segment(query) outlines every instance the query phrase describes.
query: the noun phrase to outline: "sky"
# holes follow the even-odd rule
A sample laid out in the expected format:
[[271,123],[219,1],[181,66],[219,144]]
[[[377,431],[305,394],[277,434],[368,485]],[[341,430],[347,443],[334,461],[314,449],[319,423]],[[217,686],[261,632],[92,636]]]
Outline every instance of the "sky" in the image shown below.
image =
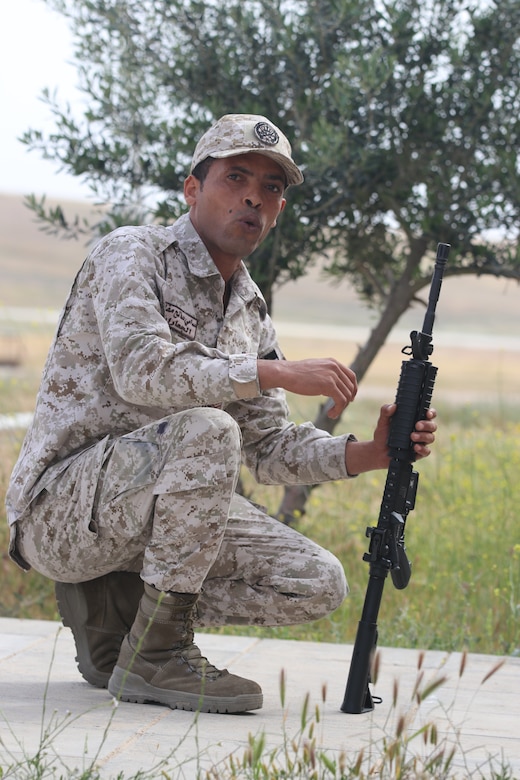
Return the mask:
[[28,129],[52,129],[54,125],[49,109],[42,103],[40,96],[44,88],[56,89],[60,102],[80,103],[82,97],[76,88],[76,70],[71,63],[72,51],[71,38],[65,18],[52,11],[43,0],[5,0],[0,28],[0,192],[11,194],[46,194],[51,197],[77,199],[86,199],[91,191],[76,178],[59,171],[58,163],[43,160],[37,151],[30,152],[17,138]]

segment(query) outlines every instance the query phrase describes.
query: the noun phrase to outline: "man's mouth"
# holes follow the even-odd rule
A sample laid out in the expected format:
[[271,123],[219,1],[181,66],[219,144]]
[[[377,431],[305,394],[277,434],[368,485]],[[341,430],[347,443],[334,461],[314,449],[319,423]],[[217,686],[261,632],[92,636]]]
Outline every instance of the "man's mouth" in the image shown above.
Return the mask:
[[261,230],[262,226],[261,220],[259,216],[255,214],[246,214],[239,217],[239,221],[244,225],[245,225],[247,229],[256,231]]

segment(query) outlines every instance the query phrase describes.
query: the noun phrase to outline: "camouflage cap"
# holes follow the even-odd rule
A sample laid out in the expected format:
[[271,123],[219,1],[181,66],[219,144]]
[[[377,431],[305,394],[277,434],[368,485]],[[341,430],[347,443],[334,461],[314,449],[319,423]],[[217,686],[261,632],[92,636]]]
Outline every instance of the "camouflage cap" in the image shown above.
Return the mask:
[[195,149],[191,166],[191,172],[201,162],[208,157],[220,159],[252,152],[262,154],[271,158],[283,169],[286,175],[288,185],[294,185],[303,183],[303,175],[293,160],[291,146],[288,140],[280,130],[264,116],[248,114],[227,114],[220,118],[200,139]]

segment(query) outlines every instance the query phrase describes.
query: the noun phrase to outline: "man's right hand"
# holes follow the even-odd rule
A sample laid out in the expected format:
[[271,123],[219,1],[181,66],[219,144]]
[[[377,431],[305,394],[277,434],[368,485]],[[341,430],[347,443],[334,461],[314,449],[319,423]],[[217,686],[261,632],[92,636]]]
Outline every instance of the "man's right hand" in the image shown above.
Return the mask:
[[278,387],[295,394],[306,396],[324,396],[332,398],[333,404],[326,414],[332,419],[338,418],[346,407],[353,401],[357,393],[357,381],[355,373],[350,369],[332,358],[311,358],[297,361],[281,360],[257,360],[259,382],[262,390]]

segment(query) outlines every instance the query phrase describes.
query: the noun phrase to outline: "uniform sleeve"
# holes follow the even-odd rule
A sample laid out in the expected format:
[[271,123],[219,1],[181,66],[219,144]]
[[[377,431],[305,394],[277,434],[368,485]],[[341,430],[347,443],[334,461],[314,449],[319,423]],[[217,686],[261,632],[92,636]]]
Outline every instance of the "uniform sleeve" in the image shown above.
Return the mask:
[[260,393],[257,375],[256,354],[242,354],[228,355],[221,351],[190,340],[172,343],[170,330],[161,310],[157,281],[163,269],[155,251],[136,236],[131,234],[113,237],[101,243],[91,256],[90,286],[98,325],[110,373],[116,391],[127,403],[163,409],[167,411],[194,406],[227,404],[238,399],[250,398]]
[[[356,438],[351,434],[333,436],[309,423],[297,425],[291,422],[285,391],[281,387],[259,392],[254,398],[231,404],[227,409],[238,422],[242,433],[244,462],[260,484],[316,484],[333,480],[351,478],[346,469],[345,450],[348,441]],[[258,354],[264,359],[285,359],[278,343],[273,323],[266,315]]]
[[260,484],[316,484],[333,480],[349,478],[345,461],[345,449],[348,441],[356,440],[353,434],[334,436],[315,427],[312,423],[295,424],[289,421],[289,412],[284,391],[280,389],[265,391],[255,399],[233,404],[227,409],[237,419],[242,431],[244,459],[246,465]]

